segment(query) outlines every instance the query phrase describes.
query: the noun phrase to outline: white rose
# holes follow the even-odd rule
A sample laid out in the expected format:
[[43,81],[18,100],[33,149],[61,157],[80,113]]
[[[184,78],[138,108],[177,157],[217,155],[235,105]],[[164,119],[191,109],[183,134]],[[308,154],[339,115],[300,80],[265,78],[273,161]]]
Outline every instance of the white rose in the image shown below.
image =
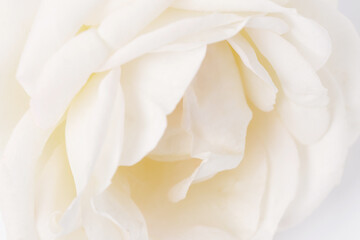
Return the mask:
[[8,240],[88,239],[169,240],[209,239],[214,240],[270,240],[278,229],[293,225],[311,213],[339,180],[348,148],[358,135],[360,128],[360,45],[359,38],[349,21],[337,12],[334,1],[307,0],[70,0],[5,0],[0,2],[0,155],[1,211],[4,219]]

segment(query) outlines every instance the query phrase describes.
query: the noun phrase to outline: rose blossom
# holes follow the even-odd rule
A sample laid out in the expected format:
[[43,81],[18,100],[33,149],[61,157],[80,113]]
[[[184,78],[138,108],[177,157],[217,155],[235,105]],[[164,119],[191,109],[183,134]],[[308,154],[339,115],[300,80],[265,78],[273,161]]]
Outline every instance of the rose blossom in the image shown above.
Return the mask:
[[209,239],[214,240],[271,240],[277,230],[291,226],[310,214],[326,196],[340,178],[347,151],[358,135],[360,128],[360,44],[358,35],[348,20],[337,12],[335,0],[162,0],[5,0],[0,3],[0,134],[0,174],[1,210],[6,228],[8,240],[88,239],[169,240]]

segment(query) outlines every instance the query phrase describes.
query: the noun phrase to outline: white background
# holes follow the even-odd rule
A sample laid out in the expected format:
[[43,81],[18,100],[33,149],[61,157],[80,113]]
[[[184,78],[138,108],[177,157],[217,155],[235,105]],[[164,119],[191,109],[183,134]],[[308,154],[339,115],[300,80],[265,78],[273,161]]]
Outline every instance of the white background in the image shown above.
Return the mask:
[[[340,185],[334,190],[320,207],[307,219],[303,223],[276,236],[275,240],[356,240],[360,239],[360,139],[351,149],[344,173],[343,179]],[[360,33],[360,0],[339,0],[339,8],[355,25]],[[3,226],[0,219],[0,240],[5,240]]]

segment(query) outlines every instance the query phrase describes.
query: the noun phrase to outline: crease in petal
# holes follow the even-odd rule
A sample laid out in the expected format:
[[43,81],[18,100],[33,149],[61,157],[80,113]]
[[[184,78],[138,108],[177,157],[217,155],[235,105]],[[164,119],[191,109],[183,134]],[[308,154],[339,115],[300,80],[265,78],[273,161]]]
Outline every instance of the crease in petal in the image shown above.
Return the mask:
[[278,96],[276,107],[276,110],[281,118],[285,125],[295,138],[302,144],[312,144],[318,141],[326,132],[328,130],[331,119],[329,111],[328,106],[322,107],[309,107],[297,104],[291,100],[287,97],[281,92]]
[[[176,203],[166,197],[168,189],[179,183],[179,179],[186,179],[179,169],[183,170],[188,167],[187,174],[191,175],[202,161],[184,161],[168,162],[144,161],[123,171],[128,180],[133,199],[142,211],[147,222],[150,236],[160,240],[171,239],[175,236],[180,236],[186,231],[199,225],[220,229],[237,239],[250,239],[256,230],[259,222],[261,201],[266,187],[267,171],[267,158],[265,150],[258,140],[260,136],[253,134],[254,130],[249,130],[250,132],[247,136],[247,147],[243,161],[235,169],[221,172],[209,180],[193,184],[190,188],[186,198]],[[181,194],[179,191],[173,194]]]
[[125,105],[125,134],[124,151],[119,165],[129,166],[135,164],[153,150],[164,133],[167,125],[167,121],[166,116],[172,112],[180,101],[189,85],[196,74],[202,62],[206,52],[206,48],[202,47],[191,51],[167,53],[156,53],[148,54],[130,63],[123,66],[122,83],[124,90],[126,107]]
[[39,128],[36,124],[30,112],[28,110],[15,128],[5,149],[4,153],[1,157],[0,178],[1,190],[1,207],[4,220],[7,230],[8,237],[12,239],[29,239],[34,240],[38,239],[34,220],[35,196],[35,179],[36,167],[45,145],[52,132],[52,128],[44,130]]
[[228,40],[228,41],[237,54],[240,59],[241,60],[237,59],[243,79],[244,86],[246,95],[251,101],[255,106],[264,111],[271,111],[274,107],[276,101],[276,97],[278,90],[266,69],[262,65],[259,61],[257,57],[256,53],[252,47],[247,41],[244,37],[239,34],[234,37]]
[[345,105],[345,99],[342,95],[339,84],[328,71],[322,70],[320,74],[326,82],[327,86],[332,97],[330,105],[331,122],[328,130],[322,138],[317,142],[308,146],[301,148],[302,161],[300,167],[300,177],[299,186],[297,189],[297,197],[287,211],[282,220],[280,228],[287,228],[296,224],[310,214],[325,198],[333,188],[340,181],[344,163],[346,159],[348,150],[351,144],[351,138],[348,137],[352,134],[347,119],[347,115]]
[[29,35],[18,67],[17,78],[20,83],[29,95],[32,96],[36,91],[40,75],[45,64],[66,42],[74,36],[83,23],[87,16],[93,12],[103,2],[99,0],[79,0],[75,1],[69,0],[64,0],[60,1],[56,0],[51,0],[49,1],[41,1],[37,14]]
[[93,184],[94,192],[101,192],[110,184],[112,176],[115,172],[122,152],[124,112],[124,103],[122,91],[120,84],[120,69],[115,69],[105,75],[101,74],[93,77],[72,103],[67,116],[66,131],[66,141],[70,164],[75,181],[78,194],[82,193],[88,184]]
[[275,71],[282,89],[287,96],[296,103],[308,106],[326,106],[329,102],[326,88],[322,84],[320,79],[315,71],[312,67],[297,50],[297,49],[286,40],[280,36],[269,31],[261,30],[247,29],[247,31],[253,41],[261,53],[269,62]]
[[[243,91],[240,75],[231,48],[225,43],[220,43],[209,46],[203,65],[194,81],[187,91],[184,97],[184,109],[183,126],[192,135],[192,143],[191,156],[203,160],[198,169],[196,175],[192,176],[193,181],[199,181],[207,179],[222,171],[234,168],[239,164],[242,159],[244,153],[246,132],[248,125],[252,117],[251,111],[247,104]],[[213,108],[213,102],[221,102],[221,108]]]
[[106,70],[115,66],[119,66],[132,60],[138,57],[179,39],[186,37],[197,35],[215,28],[221,27],[244,21],[244,17],[233,14],[228,14],[214,13],[199,17],[185,18],[155,30],[139,36],[129,43],[119,49],[101,66],[100,71]]
[[289,133],[286,128],[283,127],[281,122],[274,112],[257,115],[254,119],[255,119],[258,131],[266,151],[268,168],[267,187],[262,202],[262,207],[260,220],[257,231],[251,239],[255,240],[272,239],[277,230],[280,221],[285,212],[295,197],[298,182],[299,158],[297,146],[291,135]]
[[[63,215],[60,221],[62,229],[58,236],[64,236],[80,228],[86,220],[84,216],[88,210],[87,204],[95,196],[102,193],[111,183],[111,179],[116,171],[121,155],[122,150],[124,127],[124,102],[122,90],[120,84],[120,69],[115,69],[106,74],[96,74],[74,100],[69,111],[67,116],[66,133],[66,142],[69,161],[76,187],[77,195]],[[90,214],[91,219],[94,216]]]
[[359,92],[360,86],[360,68],[358,67],[360,64],[360,46],[359,33],[349,19],[348,19],[335,8],[323,1],[313,1],[305,0],[300,4],[296,1],[290,1],[290,7],[296,7],[303,16],[310,18],[314,20],[326,28],[330,36],[333,45],[331,55],[324,68],[338,81],[343,93],[347,115],[348,122],[351,127],[349,130],[350,137],[352,142],[356,140],[360,133],[360,96]]
[[185,160],[191,158],[190,154],[191,150],[191,136],[182,126],[183,106],[183,102],[181,101],[176,108],[172,113],[168,115],[167,120],[167,126],[165,131],[162,137],[157,145],[153,151],[149,154],[148,157],[157,161],[167,161],[165,162],[174,161]]
[[0,103],[0,155],[2,155],[11,133],[28,108],[28,97],[16,79],[15,74],[22,50],[25,44],[27,36],[34,18],[40,1],[36,0],[32,1],[23,0],[21,1],[0,1],[0,27],[1,31],[0,46],[0,95],[3,100]]
[[105,61],[109,54],[109,49],[98,35],[95,30],[89,30],[80,34],[64,45],[45,65],[37,85],[36,93],[31,97],[30,108],[39,125],[43,128],[51,127],[57,124],[67,109],[70,103],[75,96],[85,84],[90,76],[96,69],[101,64]]
[[[144,28],[167,8],[168,8],[173,0],[157,0],[153,1],[141,0],[134,0],[125,5],[109,15],[102,21],[98,28],[99,35],[114,49],[118,48],[122,45],[131,40]],[[133,24],[129,24],[130,21]]]
[[287,33],[290,29],[289,25],[282,19],[277,17],[269,16],[263,16],[259,15],[261,16],[255,16],[250,18],[248,23],[246,25],[247,28],[261,29],[265,30],[269,30],[274,32],[280,35]]
[[55,149],[43,168],[41,174],[38,185],[39,190],[36,199],[36,218],[37,230],[41,239],[51,239],[55,237],[60,230],[60,226],[58,222],[62,213],[64,212],[75,196],[75,188],[71,172],[67,158],[65,146],[64,144],[60,144]]
[[147,228],[145,220],[141,212],[131,198],[129,191],[127,191],[128,186],[124,187],[122,185],[127,183],[123,177],[119,179],[121,176],[116,175],[112,185],[106,190],[101,194],[97,196],[93,199],[93,205],[96,212],[101,215],[109,219],[120,228],[122,229],[123,233],[127,239],[142,240],[147,240],[148,238]]
[[289,41],[302,55],[311,65],[315,70],[318,70],[325,65],[329,58],[332,52],[332,48],[331,39],[329,35],[328,31],[319,24],[313,20],[304,17],[298,14],[283,14],[282,18],[286,21],[289,26],[289,31],[282,36]]

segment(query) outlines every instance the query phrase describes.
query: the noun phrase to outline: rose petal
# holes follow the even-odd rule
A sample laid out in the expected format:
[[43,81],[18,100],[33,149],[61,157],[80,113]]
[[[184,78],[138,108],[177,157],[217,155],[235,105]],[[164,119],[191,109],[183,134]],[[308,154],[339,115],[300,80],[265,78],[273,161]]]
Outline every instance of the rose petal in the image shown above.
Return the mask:
[[101,215],[96,213],[93,207],[94,206],[89,207],[83,212],[85,212],[83,217],[84,221],[83,225],[86,233],[87,237],[88,240],[93,240],[104,239],[113,240],[124,239],[125,237],[122,232],[122,229],[120,228],[114,223],[112,221]]
[[66,142],[68,155],[78,194],[81,194],[91,179],[96,185],[92,186],[94,192],[103,191],[109,185],[118,165],[122,150],[124,113],[124,102],[120,85],[120,70],[113,70],[104,77],[100,75],[93,77],[73,102],[67,116],[66,131]]
[[291,226],[297,223],[312,212],[328,194],[331,190],[340,180],[343,169],[343,165],[346,158],[348,149],[350,145],[349,130],[344,103],[344,99],[341,95],[341,90],[337,82],[331,76],[328,72],[324,71],[320,73],[328,83],[331,96],[331,113],[332,119],[329,130],[326,133],[317,143],[310,145],[302,149],[301,154],[303,157],[301,164],[301,168],[299,184],[297,191],[297,197],[287,211],[282,221],[281,226],[283,228]]
[[[206,58],[197,76],[184,97],[184,115],[183,120],[185,129],[192,135],[192,149],[187,155],[204,160],[194,171],[190,176],[178,183],[170,190],[169,195],[170,199],[175,202],[181,200],[186,197],[187,190],[194,181],[199,181],[207,179],[222,171],[234,168],[239,164],[243,156],[245,144],[245,139],[247,127],[252,115],[250,110],[246,102],[241,84],[240,77],[235,60],[230,48],[224,43],[220,43],[209,47]],[[213,102],[222,102],[221,109],[213,108]],[[212,119],[211,123],[207,119]],[[222,126],[228,126],[226,129]]]
[[286,210],[295,197],[297,184],[298,184],[299,158],[297,147],[295,142],[289,133],[286,128],[284,128],[279,118],[273,113],[261,114],[254,117],[255,121],[258,121],[255,124],[265,146],[268,157],[268,171],[267,186],[263,201],[262,210],[259,227],[252,239],[256,240],[271,239],[276,232],[279,223]]
[[243,160],[237,168],[220,173],[210,180],[192,185],[185,199],[176,203],[169,201],[161,192],[167,192],[167,186],[172,186],[179,181],[172,176],[179,175],[180,170],[184,172],[185,166],[193,165],[188,171],[198,166],[191,161],[185,165],[186,160],[168,163],[152,161],[143,162],[126,170],[131,188],[133,199],[142,211],[148,224],[149,235],[156,239],[163,240],[171,239],[175,236],[180,236],[197,226],[210,226],[214,228],[224,230],[223,234],[217,233],[221,236],[228,236],[233,234],[238,239],[249,239],[253,235],[257,228],[260,217],[260,208],[266,184],[267,175],[266,152],[262,145],[258,143],[259,136],[249,133],[247,141],[247,150]]
[[[205,60],[197,76],[184,97],[184,127],[191,133],[193,140],[192,151],[191,155],[195,158],[199,158],[204,160],[200,167],[196,177],[197,180],[208,178],[221,171],[234,168],[240,163],[244,152],[246,131],[252,114],[246,102],[239,72],[233,55],[229,46],[225,43],[220,43],[209,46]],[[214,108],[214,103],[221,102],[221,108]]]
[[264,111],[271,111],[276,101],[276,95],[278,91],[269,74],[259,61],[254,50],[244,37],[239,34],[238,35],[228,40],[228,41],[233,48],[238,54],[241,59],[240,68],[241,66],[241,73],[243,77],[243,80],[246,91],[245,92],[247,97],[260,109]]
[[161,13],[170,5],[173,0],[155,0],[151,1],[143,0],[136,0],[130,2],[126,5],[120,8],[108,16],[103,20],[98,28],[99,35],[111,46],[115,49],[132,39],[147,25]]
[[[27,93],[31,96],[36,92],[38,80],[45,64],[60,48],[67,41],[77,32],[83,23],[84,19],[103,2],[100,0],[79,0],[75,1],[69,0],[52,0],[50,1],[42,1],[40,6],[34,23],[29,34],[24,51],[22,53],[21,60],[18,69],[17,78]],[[23,5],[20,7],[26,9]]]
[[303,17],[297,14],[284,14],[282,18],[289,24],[290,31],[284,35],[284,38],[288,40],[291,44],[297,48],[297,49],[313,67],[316,70],[320,69],[328,60],[332,50],[331,41],[327,30],[313,20]]
[[285,125],[292,134],[300,143],[305,144],[312,144],[319,140],[325,133],[328,129],[331,118],[329,111],[327,106],[323,107],[309,107],[297,104],[284,95],[285,94],[281,92],[278,96],[277,104],[276,109]]
[[18,62],[29,30],[33,21],[38,5],[40,1],[36,0],[20,0],[16,1],[9,0],[0,2],[0,27],[1,31],[0,46],[0,95],[2,99],[0,102],[0,154],[2,156],[6,143],[11,134],[12,131],[24,114],[28,106],[28,98],[23,90],[16,80],[15,74]]
[[102,64],[109,54],[109,50],[102,40],[97,34],[95,30],[89,30],[78,35],[66,44],[49,60],[45,66],[37,85],[37,89],[31,100],[30,107],[39,125],[43,128],[54,126],[60,119],[73,98],[83,86],[91,75],[101,63]]
[[347,111],[349,124],[351,125],[350,132],[352,141],[355,141],[360,132],[360,95],[358,89],[360,89],[360,68],[358,67],[360,64],[360,44],[358,31],[356,30],[351,22],[337,10],[321,1],[311,1],[305,0],[300,4],[296,1],[290,1],[290,6],[297,8],[302,15],[312,18],[326,28],[332,40],[333,50],[328,62],[325,67],[336,80],[340,82],[339,87],[341,87],[343,94],[345,97],[345,104]]
[[185,91],[197,72],[202,62],[205,55],[205,46],[191,51],[168,53],[157,53],[149,54],[123,66],[122,83],[124,90],[126,107],[125,134],[124,150],[120,165],[132,165],[139,161],[152,150],[154,149],[163,134],[166,127],[166,115],[172,112],[182,97]]
[[109,219],[114,223],[120,228],[123,229],[123,233],[128,239],[139,240],[147,240],[148,236],[146,223],[139,209],[131,199],[130,193],[125,190],[123,185],[125,184],[124,180],[119,180],[119,176],[116,176],[112,184],[105,192],[94,198],[94,208],[97,213]]
[[328,101],[327,92],[316,73],[309,64],[292,45],[280,36],[269,31],[249,29],[247,31],[254,42],[264,56],[275,70],[285,94],[296,103],[303,104],[309,106],[326,106]]
[[119,66],[153,50],[182,38],[200,34],[215,28],[217,28],[243,21],[245,18],[232,14],[219,14],[216,13],[199,17],[187,18],[180,20],[145,34],[141,35],[126,45],[115,52],[100,69],[101,71],[109,69],[113,67]]
[[0,170],[1,198],[1,209],[7,229],[7,236],[11,239],[29,239],[34,240],[38,239],[34,220],[35,198],[35,172],[38,160],[53,129],[42,130],[36,125],[29,111],[28,111],[19,122],[13,132],[2,157]]
[[273,31],[276,33],[281,35],[284,34],[290,30],[289,25],[283,20],[281,18],[269,16],[255,16],[250,18],[248,23],[246,25],[247,28],[251,28],[267,30]]
[[70,168],[67,159],[65,145],[60,145],[55,150],[50,158],[46,162],[41,174],[38,184],[40,185],[38,191],[36,205],[36,218],[37,230],[41,239],[51,239],[55,238],[60,228],[58,221],[63,213],[76,195],[74,183]]

